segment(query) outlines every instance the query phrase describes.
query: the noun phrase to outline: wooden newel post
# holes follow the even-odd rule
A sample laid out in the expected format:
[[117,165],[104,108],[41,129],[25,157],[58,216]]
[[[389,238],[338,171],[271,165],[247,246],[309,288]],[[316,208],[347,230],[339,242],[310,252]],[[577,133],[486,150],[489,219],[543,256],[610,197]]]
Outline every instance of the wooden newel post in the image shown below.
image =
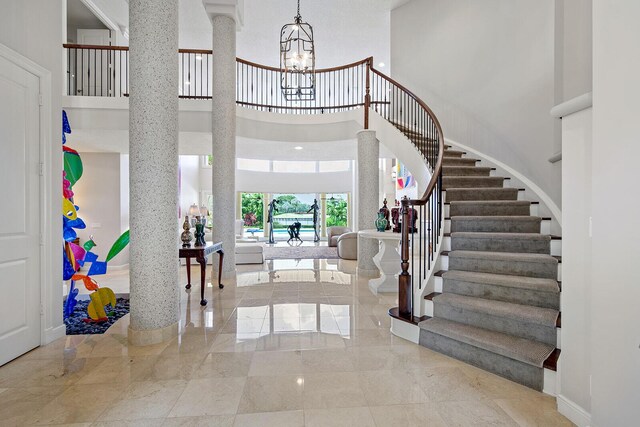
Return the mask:
[[412,312],[411,277],[409,273],[409,243],[410,215],[411,209],[409,205],[409,201],[405,195],[401,202],[402,205],[401,210],[402,219],[401,234],[401,272],[399,276],[399,315],[404,318],[411,319],[413,314]]
[[372,58],[368,58],[366,65],[365,89],[364,110],[364,129],[369,129],[369,111],[371,102],[370,89],[370,69],[372,65]]

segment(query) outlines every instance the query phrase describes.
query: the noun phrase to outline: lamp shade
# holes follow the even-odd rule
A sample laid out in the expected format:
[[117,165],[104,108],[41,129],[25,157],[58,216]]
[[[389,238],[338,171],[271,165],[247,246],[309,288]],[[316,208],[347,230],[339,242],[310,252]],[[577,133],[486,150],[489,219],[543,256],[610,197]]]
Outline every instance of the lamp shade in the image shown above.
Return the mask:
[[200,215],[200,210],[197,204],[193,203],[189,208],[188,212],[190,217],[191,216],[194,217]]

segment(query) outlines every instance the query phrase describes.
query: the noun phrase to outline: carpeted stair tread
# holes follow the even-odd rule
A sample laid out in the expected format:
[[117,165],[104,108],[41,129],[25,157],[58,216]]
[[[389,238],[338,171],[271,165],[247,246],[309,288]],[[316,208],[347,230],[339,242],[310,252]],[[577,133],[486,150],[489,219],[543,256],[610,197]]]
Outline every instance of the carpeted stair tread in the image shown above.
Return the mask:
[[515,216],[481,216],[470,215],[466,216],[457,216],[451,218],[451,232],[522,232],[529,233],[540,232],[540,227],[542,218],[528,215]]
[[514,240],[533,240],[550,241],[552,236],[538,233],[501,233],[479,232],[453,232],[450,237],[460,237],[472,239],[472,238],[483,239],[491,239]]
[[534,263],[553,263],[557,264],[558,260],[550,255],[542,254],[514,253],[493,252],[481,251],[450,251],[448,256],[452,257],[493,260],[503,260],[522,261]]
[[458,157],[458,158],[465,154],[466,154],[466,152],[457,150],[447,149],[446,149],[443,154],[444,154],[444,157]]
[[504,184],[504,177],[481,176],[475,177],[474,176],[468,177],[462,177],[442,176],[443,189],[458,188],[502,188]]
[[517,200],[474,200],[470,201],[450,201],[450,217],[461,216],[507,216],[511,215],[516,216],[525,216],[530,213],[531,205],[531,201]]
[[449,270],[471,271],[500,274],[517,275],[531,277],[557,279],[558,273],[558,259],[547,254],[535,253],[520,253],[492,251],[468,250],[455,250],[448,253]]
[[471,201],[494,200],[517,200],[519,190],[515,188],[450,188],[446,190],[446,202],[461,201]]
[[514,288],[533,290],[541,292],[547,292],[556,294],[560,292],[559,286],[557,280],[542,278],[536,278],[521,276],[475,272],[452,270],[444,272],[441,276],[444,279],[463,281],[473,283],[484,284]]
[[463,166],[459,166],[443,165],[442,170],[443,176],[489,176],[491,172],[491,167]]
[[547,327],[555,327],[558,316],[558,311],[553,309],[543,308],[500,301],[497,301],[449,293],[444,293],[433,298],[434,304],[443,304],[455,307],[463,311],[471,311],[487,315],[508,319],[514,322],[521,322],[529,324],[535,324]]
[[449,166],[473,166],[480,160],[472,158],[452,157],[443,157],[442,161],[443,167],[444,165]]
[[439,318],[432,318],[419,323],[419,327],[432,333],[450,338],[521,362],[542,368],[545,361],[556,348],[550,345],[505,334]]
[[451,250],[485,251],[527,253],[549,254],[551,238],[549,235],[545,235],[538,233],[499,233],[477,232],[454,232],[450,234],[451,238]]

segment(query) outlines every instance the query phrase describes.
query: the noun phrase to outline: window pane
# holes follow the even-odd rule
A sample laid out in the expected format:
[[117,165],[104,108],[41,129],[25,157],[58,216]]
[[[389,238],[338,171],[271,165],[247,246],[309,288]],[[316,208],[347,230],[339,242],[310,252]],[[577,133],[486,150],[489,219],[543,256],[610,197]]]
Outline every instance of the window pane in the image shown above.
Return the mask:
[[350,170],[350,160],[339,160],[337,161],[319,161],[319,172],[335,172],[346,171]]
[[292,173],[314,173],[316,170],[316,161],[273,161],[273,172]]
[[237,168],[240,170],[256,171],[263,172],[269,172],[270,168],[269,167],[269,160],[249,159],[237,158]]

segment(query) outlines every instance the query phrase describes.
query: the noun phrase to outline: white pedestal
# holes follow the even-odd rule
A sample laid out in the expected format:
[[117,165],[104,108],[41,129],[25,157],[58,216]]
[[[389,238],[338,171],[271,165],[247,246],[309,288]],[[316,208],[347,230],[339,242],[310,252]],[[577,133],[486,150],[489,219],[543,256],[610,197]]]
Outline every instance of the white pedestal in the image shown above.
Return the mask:
[[379,252],[373,257],[373,261],[380,271],[380,277],[369,281],[369,288],[375,294],[382,292],[398,292],[398,276],[401,268],[400,264],[401,262],[398,247],[401,237],[400,233],[386,232],[379,232],[375,230],[363,230],[358,232],[359,237],[378,239],[380,247]]

